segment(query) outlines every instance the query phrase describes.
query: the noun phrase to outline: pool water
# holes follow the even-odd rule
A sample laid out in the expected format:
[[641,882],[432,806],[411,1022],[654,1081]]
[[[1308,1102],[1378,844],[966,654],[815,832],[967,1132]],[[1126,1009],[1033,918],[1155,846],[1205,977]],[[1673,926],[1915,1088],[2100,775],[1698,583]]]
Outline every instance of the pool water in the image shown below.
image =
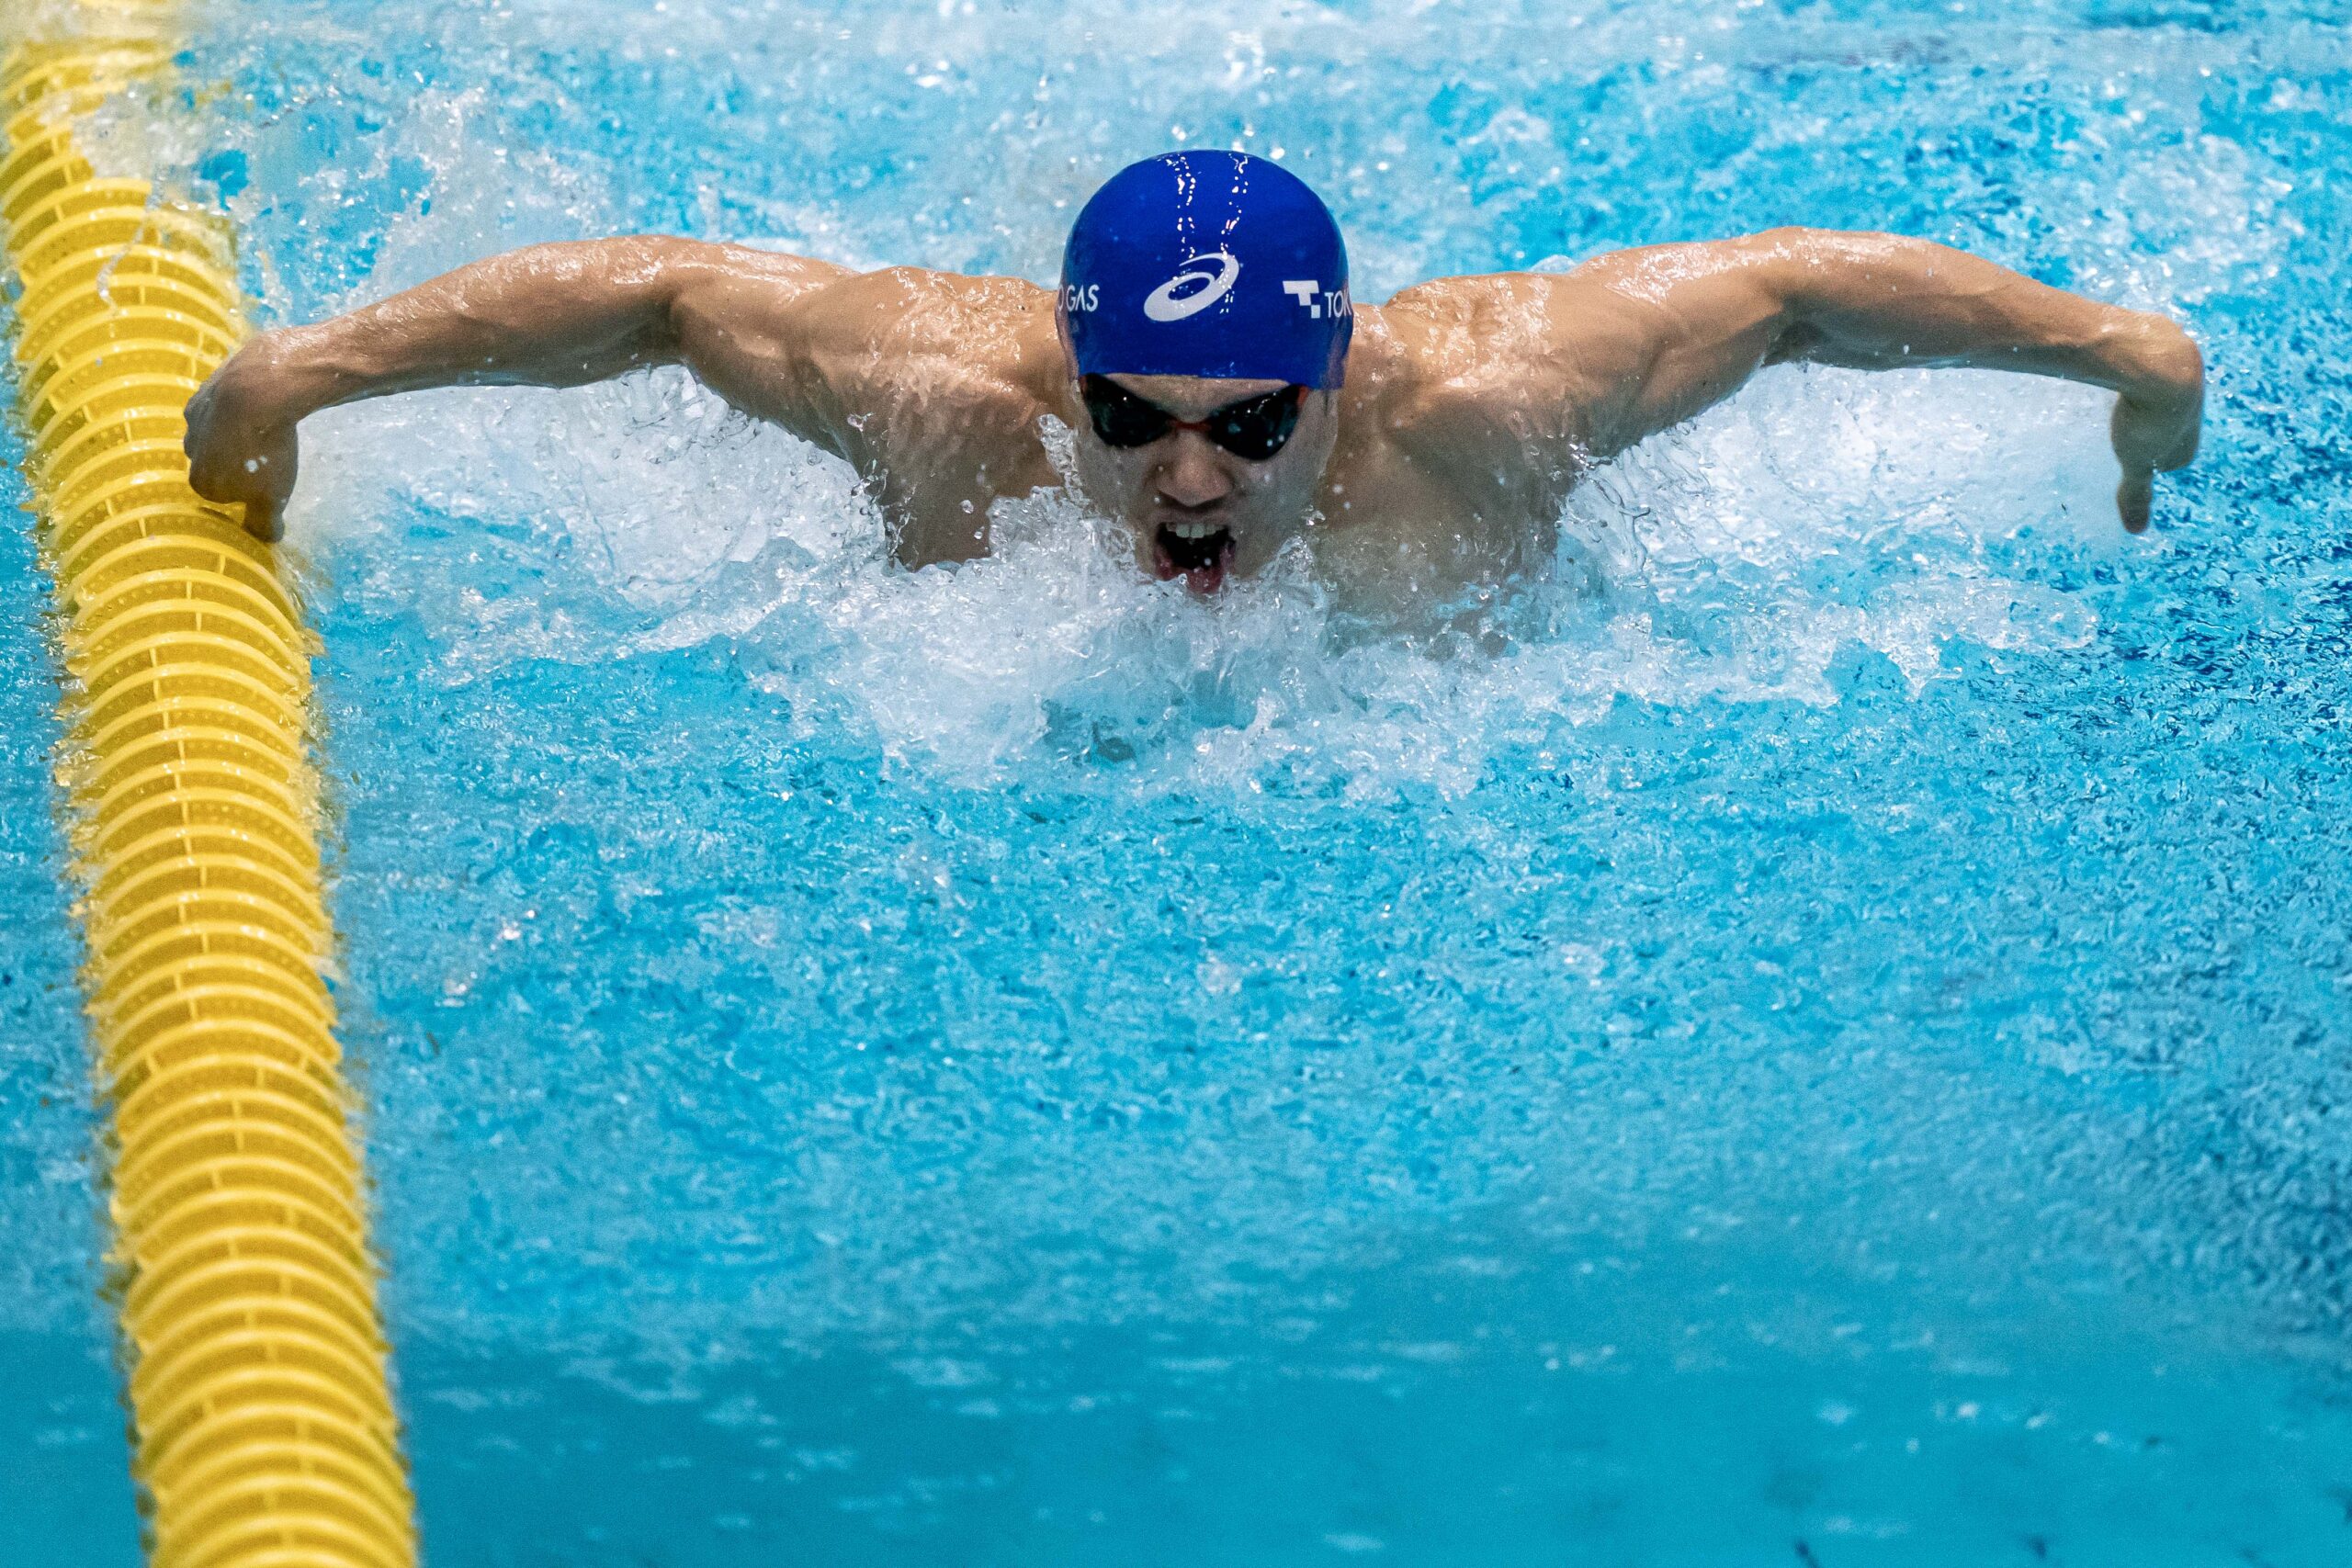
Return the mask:
[[[266,320],[310,320],[510,244],[643,228],[1049,280],[1075,205],[1125,160],[1184,143],[1279,155],[1332,201],[1369,300],[1432,274],[1566,265],[1607,248],[1800,223],[1917,232],[2189,324],[2213,367],[2206,450],[2138,540],[2115,526],[2100,394],[1993,375],[1772,370],[1733,403],[1621,460],[1572,502],[1556,560],[1426,619],[1375,620],[1329,601],[1299,561],[1206,605],[1123,571],[1059,498],[1003,508],[997,559],[905,574],[846,470],[664,372],[578,391],[445,391],[316,417],[289,534],[314,615],[345,1033],[364,1095],[386,1304],[429,1560],[439,1564],[2178,1563],[2335,1564],[2352,1547],[2352,537],[2340,261],[2352,235],[2352,37],[2333,3],[1203,3],[1137,19],[1096,6],[318,3],[194,6],[174,130],[99,133],[233,211]],[[50,752],[57,687],[32,546],[11,529],[0,554],[0,1562],[135,1562]]]

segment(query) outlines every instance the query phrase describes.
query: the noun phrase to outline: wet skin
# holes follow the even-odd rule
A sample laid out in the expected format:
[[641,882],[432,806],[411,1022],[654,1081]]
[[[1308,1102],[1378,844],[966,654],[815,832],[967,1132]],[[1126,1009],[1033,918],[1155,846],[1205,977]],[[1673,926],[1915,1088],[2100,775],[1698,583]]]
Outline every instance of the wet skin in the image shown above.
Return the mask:
[[[260,333],[223,367],[189,404],[187,445],[199,493],[243,508],[247,527],[274,538],[298,471],[297,423],[316,409],[403,390],[454,384],[580,385],[653,364],[682,364],[735,406],[848,459],[882,506],[900,560],[912,568],[985,554],[994,500],[1065,485],[1126,530],[1139,570],[1209,591],[1262,570],[1289,540],[1313,529],[1317,569],[1356,588],[1408,598],[1506,573],[1545,554],[1566,494],[1593,465],[1728,396],[1762,366],[1800,360],[1867,368],[1959,365],[2062,377],[2117,392],[2109,432],[2120,467],[2117,510],[2128,530],[2147,526],[2154,475],[2192,460],[2201,417],[2204,365],[2193,342],[2167,319],[2086,300],[1945,246],[1885,235],[1783,229],[1745,238],[1612,253],[1566,274],[1502,274],[1434,280],[1358,311],[1342,386],[1306,393],[1293,436],[1270,458],[1245,460],[1189,429],[1121,450],[1093,434],[1052,292],[1021,280],[895,268],[865,273],[773,253],[653,235],[540,246],[486,259],[328,322]],[[1183,421],[1281,386],[1276,381],[1130,375],[1116,381]],[[1059,468],[1047,441],[1056,421],[1071,433]]]

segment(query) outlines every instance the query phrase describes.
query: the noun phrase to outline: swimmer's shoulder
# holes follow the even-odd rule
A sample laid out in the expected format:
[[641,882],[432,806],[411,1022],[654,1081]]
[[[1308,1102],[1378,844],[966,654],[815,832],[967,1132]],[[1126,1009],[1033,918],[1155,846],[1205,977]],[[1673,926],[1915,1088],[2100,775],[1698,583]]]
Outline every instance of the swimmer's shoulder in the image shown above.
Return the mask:
[[1507,273],[1439,278],[1402,290],[1383,306],[1360,308],[1348,383],[1354,393],[1358,355],[1364,359],[1365,396],[1359,409],[1404,449],[1430,464],[1486,471],[1496,463],[1525,459],[1579,439],[1585,409],[1600,392],[1589,366],[1577,349],[1575,315],[1586,287],[1552,275]]
[[922,401],[1003,404],[1010,414],[1049,395],[1059,358],[1052,292],[1023,278],[957,274],[908,265],[843,275],[793,300],[788,308],[803,318],[820,374],[839,385],[865,385],[878,393],[888,389]]
[[815,330],[823,340],[819,371],[839,412],[840,449],[871,482],[897,536],[897,554],[908,565],[968,558],[986,550],[988,507],[994,498],[1049,485],[1056,477],[1037,434],[1039,416],[1051,411],[1063,372],[1050,292],[1025,280],[892,267],[837,279],[808,306],[838,312],[839,321]]

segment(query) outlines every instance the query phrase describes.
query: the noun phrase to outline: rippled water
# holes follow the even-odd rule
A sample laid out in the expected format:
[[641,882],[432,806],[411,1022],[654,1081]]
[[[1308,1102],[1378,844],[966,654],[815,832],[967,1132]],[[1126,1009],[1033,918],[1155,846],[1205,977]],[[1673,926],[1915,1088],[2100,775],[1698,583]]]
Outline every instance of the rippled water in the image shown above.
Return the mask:
[[[2192,325],[2215,371],[2206,453],[2141,540],[2119,534],[2098,394],[1995,376],[1772,371],[1731,405],[1617,464],[1573,502],[1559,560],[1441,631],[1357,621],[1292,569],[1208,606],[1122,573],[1065,504],[1011,508],[999,559],[903,574],[845,470],[664,374],[579,392],[441,392],[316,418],[292,527],[316,617],[348,1033],[367,1089],[379,1232],[428,1548],[445,1563],[1603,1562],[2325,1563],[2352,1550],[2352,518],[2340,454],[2352,44],[2331,5],[1202,5],[1136,23],[1091,7],[672,5],[337,5],[199,8],[182,130],[141,143],[238,214],[268,315],[306,320],[509,244],[641,227],[1048,279],[1074,205],[1125,160],[1181,142],[1279,150],[1339,210],[1366,299],[1434,273],[1567,264],[1603,248],[1800,222],[1919,232]],[[0,554],[0,1454],[24,1456],[34,1562],[124,1560],[133,1539],[96,1279],[86,1112],[45,764],[53,695],[29,547]]]

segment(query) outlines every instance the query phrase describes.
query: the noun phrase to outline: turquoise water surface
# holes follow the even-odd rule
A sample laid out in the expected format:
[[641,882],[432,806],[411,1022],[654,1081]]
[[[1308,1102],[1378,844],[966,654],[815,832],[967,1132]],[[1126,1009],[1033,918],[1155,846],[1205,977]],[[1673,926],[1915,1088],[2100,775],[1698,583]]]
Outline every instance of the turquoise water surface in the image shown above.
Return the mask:
[[[346,1036],[363,1090],[389,1322],[431,1562],[537,1564],[2338,1564],[2352,1555],[2352,526],[2342,258],[2352,244],[2352,36],[2335,5],[1666,1],[1095,6],[217,2],[196,6],[170,130],[100,134],[235,213],[266,320],[310,320],[510,244],[646,228],[1049,280],[1075,204],[1127,159],[1185,143],[1279,154],[1333,203],[1368,299],[1432,274],[1566,265],[1606,248],[1799,223],[1917,232],[2189,325],[2213,367],[2207,449],[2139,540],[2115,527],[2100,394],[1996,375],[1784,371],[1604,472],[1571,506],[1558,560],[1431,626],[1363,623],[1289,570],[1205,604],[1123,573],[1059,498],[1006,508],[999,559],[905,574],[845,469],[664,373],[578,392],[450,391],[333,412],[311,422],[290,534],[314,616]],[[135,1562],[50,753],[58,679],[24,529],[0,550],[0,1563]]]

